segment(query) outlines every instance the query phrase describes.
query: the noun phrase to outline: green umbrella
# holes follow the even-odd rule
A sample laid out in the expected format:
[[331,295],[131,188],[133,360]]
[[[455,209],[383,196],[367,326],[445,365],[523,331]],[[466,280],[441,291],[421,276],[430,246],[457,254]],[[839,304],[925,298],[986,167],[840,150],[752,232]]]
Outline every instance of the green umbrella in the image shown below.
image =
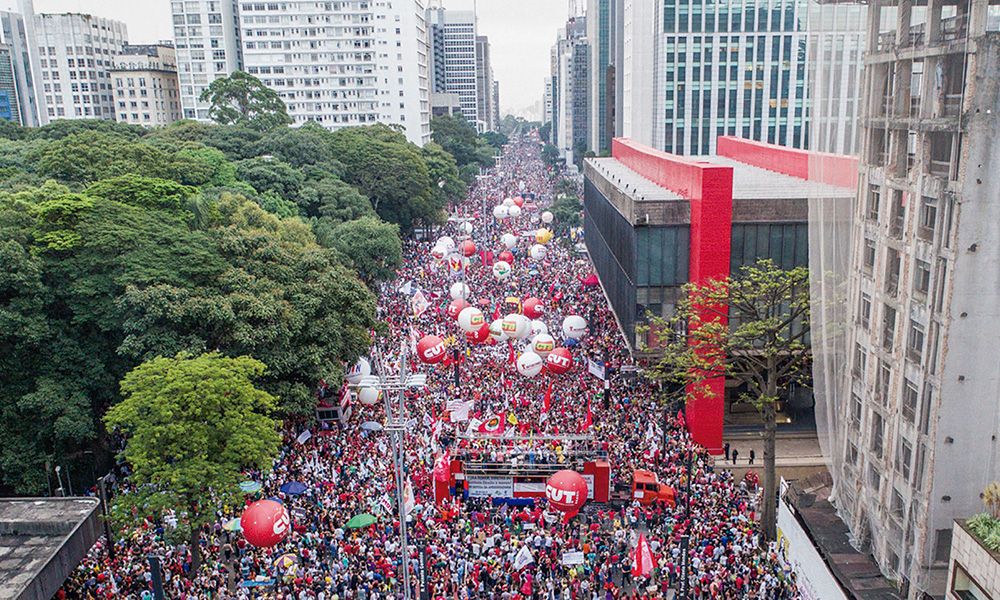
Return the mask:
[[369,526],[376,522],[377,518],[369,513],[362,513],[353,517],[346,523],[345,527],[351,529],[356,529]]

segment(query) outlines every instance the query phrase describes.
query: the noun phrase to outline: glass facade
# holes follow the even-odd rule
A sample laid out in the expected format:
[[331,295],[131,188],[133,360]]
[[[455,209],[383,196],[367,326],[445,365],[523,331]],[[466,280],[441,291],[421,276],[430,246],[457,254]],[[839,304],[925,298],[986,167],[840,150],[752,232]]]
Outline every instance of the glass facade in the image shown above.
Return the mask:
[[808,246],[808,223],[737,223],[732,225],[731,252],[730,257],[731,273],[736,274],[740,267],[754,264],[761,259],[772,259],[782,270],[802,266],[808,266],[809,253]]

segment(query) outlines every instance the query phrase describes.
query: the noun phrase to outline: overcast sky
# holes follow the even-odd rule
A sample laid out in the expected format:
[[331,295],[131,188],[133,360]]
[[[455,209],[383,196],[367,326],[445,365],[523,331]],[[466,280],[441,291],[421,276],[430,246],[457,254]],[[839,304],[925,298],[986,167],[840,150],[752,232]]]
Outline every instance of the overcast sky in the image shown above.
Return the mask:
[[[454,9],[472,9],[475,3],[478,9],[480,34],[489,36],[491,44],[491,57],[495,77],[500,83],[501,113],[511,112],[539,118],[538,114],[526,114],[527,109],[537,110],[543,95],[543,80],[549,69],[549,50],[555,39],[557,29],[565,24],[568,14],[568,2],[564,0],[444,0],[444,7]],[[35,0],[36,12],[83,12],[121,20],[127,24],[130,42],[141,43],[173,38],[168,0]],[[0,8],[9,9],[17,7],[17,0],[0,0]]]

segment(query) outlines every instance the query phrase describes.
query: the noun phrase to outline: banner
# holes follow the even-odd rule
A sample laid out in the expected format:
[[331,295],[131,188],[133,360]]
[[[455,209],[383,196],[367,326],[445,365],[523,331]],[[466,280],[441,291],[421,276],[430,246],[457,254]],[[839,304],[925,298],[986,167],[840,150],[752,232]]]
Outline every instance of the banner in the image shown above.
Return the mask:
[[427,299],[423,292],[418,290],[411,299],[410,303],[411,309],[415,317],[419,317],[423,315],[429,307],[430,303]]
[[584,563],[584,553],[581,551],[572,551],[570,552],[565,552],[563,553],[561,561],[563,565],[570,566]]
[[474,475],[468,475],[467,479],[470,498],[509,498],[513,497],[513,479],[510,477],[501,477]]
[[312,437],[311,431],[306,428],[296,439],[297,444],[303,444],[307,441]]
[[591,359],[588,359],[588,372],[598,378],[602,380],[606,380],[606,370],[604,362],[595,361]]
[[502,435],[505,431],[507,419],[506,418],[506,413],[501,413],[498,415],[493,415],[481,424],[478,429],[478,432],[482,434],[493,435]]
[[519,571],[529,564],[534,563],[535,561],[527,544],[526,544],[521,547],[521,549],[515,557],[513,565],[515,570]]
[[469,401],[453,400],[454,401],[449,401],[446,407],[450,414],[450,422],[463,422],[469,420],[469,414],[472,407],[473,401]]

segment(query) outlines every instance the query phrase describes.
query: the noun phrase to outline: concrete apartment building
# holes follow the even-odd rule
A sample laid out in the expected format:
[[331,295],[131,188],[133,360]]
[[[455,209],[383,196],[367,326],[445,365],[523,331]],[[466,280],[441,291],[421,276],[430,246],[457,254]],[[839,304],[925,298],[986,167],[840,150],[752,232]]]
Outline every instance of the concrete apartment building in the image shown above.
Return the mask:
[[200,96],[212,81],[243,69],[237,0],[172,0],[171,7],[181,100],[184,118],[208,121],[209,103],[200,100]]
[[146,45],[126,45],[121,52],[112,58],[112,74],[116,112],[116,119],[121,122],[149,126],[164,126],[181,119],[182,114],[174,46],[167,44]]
[[85,14],[34,14],[34,40],[38,55],[39,69],[34,76],[42,82],[45,108],[48,119],[114,119],[116,112],[111,76],[112,58],[121,52],[127,41],[127,28],[123,22]]
[[[831,268],[826,293],[814,301],[815,306],[843,305],[843,319],[822,308],[823,319],[813,329],[831,337],[831,345],[843,344],[843,358],[831,367],[832,393],[817,397],[817,418],[829,452],[838,510],[860,544],[871,551],[885,574],[911,598],[943,597],[953,521],[980,511],[980,492],[1000,471],[1000,378],[995,349],[1000,319],[1000,205],[993,180],[1000,169],[1000,115],[996,112],[1000,101],[1000,6],[987,0],[954,3],[932,0],[924,4],[890,1],[868,5],[858,198],[848,212],[849,231],[838,240],[824,241],[850,250],[842,273]],[[817,223],[829,233],[844,219],[828,212]]]
[[587,150],[590,142],[591,108],[590,103],[591,97],[590,46],[586,37],[587,25],[585,16],[572,17],[559,31],[557,40],[551,51],[551,77],[553,84],[553,125],[552,129],[553,141],[568,163],[572,163],[576,154]]
[[434,74],[431,78],[436,82],[443,80],[445,89],[434,89],[439,93],[453,93],[459,96],[462,114],[481,131],[479,101],[479,77],[477,71],[477,25],[474,11],[447,10],[440,6],[427,9],[427,22],[430,29]]
[[498,123],[495,119],[494,95],[495,87],[492,66],[490,60],[490,44],[487,36],[476,35],[476,65],[477,87],[477,99],[478,113],[477,120],[479,127],[482,131],[494,131]]
[[622,18],[621,10],[622,0],[588,0],[586,11],[587,38],[590,46],[589,65],[590,83],[590,139],[587,147],[599,155],[605,155],[610,152],[611,140],[615,136],[616,110],[617,99],[616,88],[616,79],[618,75],[616,61],[618,55],[619,28]]
[[40,71],[37,52],[34,42],[34,19],[23,19],[22,14],[34,15],[31,0],[20,0],[20,12],[0,11],[0,43],[8,48],[18,106],[16,111],[19,117],[19,123],[25,126],[38,126],[48,122],[48,116],[43,103],[43,86],[36,76]]

